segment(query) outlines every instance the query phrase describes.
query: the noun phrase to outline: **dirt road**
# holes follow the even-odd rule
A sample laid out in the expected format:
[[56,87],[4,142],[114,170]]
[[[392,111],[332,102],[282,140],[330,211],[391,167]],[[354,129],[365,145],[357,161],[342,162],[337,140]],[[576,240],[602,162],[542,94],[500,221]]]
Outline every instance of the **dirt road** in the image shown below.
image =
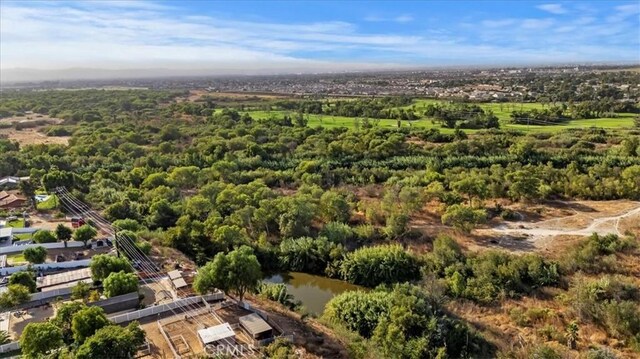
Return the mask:
[[[632,207],[616,214],[612,216],[598,217],[589,216],[587,213],[577,212],[573,216],[551,219],[535,223],[517,221],[499,225],[491,229],[494,232],[504,235],[518,237],[526,237],[528,241],[536,241],[547,237],[562,236],[587,236],[593,233],[597,233],[601,235],[611,234],[624,235],[621,225],[622,221],[629,220],[636,217],[640,218],[640,202],[633,202]],[[573,227],[567,223],[575,222],[572,217],[589,217],[586,226]]]

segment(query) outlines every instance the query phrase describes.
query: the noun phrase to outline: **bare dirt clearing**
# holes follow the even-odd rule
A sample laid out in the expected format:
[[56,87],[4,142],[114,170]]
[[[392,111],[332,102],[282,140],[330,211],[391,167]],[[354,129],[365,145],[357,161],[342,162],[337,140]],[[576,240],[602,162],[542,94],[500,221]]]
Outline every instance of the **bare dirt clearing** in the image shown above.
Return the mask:
[[70,137],[66,136],[62,136],[54,137],[43,134],[34,129],[17,130],[13,129],[0,129],[0,136],[5,135],[9,139],[18,142],[22,146],[38,144],[55,144],[68,145]]
[[[42,133],[38,132],[38,130],[48,125],[53,125],[62,123],[64,119],[53,118],[46,115],[34,114],[10,117],[0,119],[0,125],[12,124],[12,127],[0,127],[0,137],[4,137],[17,142],[22,146],[26,145],[41,144],[58,144],[67,145],[70,138],[69,136],[48,136]],[[32,124],[27,128],[17,129],[14,124],[25,124]]]
[[[636,235],[640,234],[640,202],[624,201],[580,201],[576,202],[562,202],[554,203],[553,212],[561,215],[560,217],[549,218],[538,221],[527,220],[507,222],[502,223],[492,228],[477,230],[477,234],[494,237],[493,243],[516,251],[539,250],[550,250],[560,245],[565,245],[574,238],[587,236],[596,233],[602,235],[610,234],[623,235],[628,232]],[[562,212],[571,214],[563,216]]]

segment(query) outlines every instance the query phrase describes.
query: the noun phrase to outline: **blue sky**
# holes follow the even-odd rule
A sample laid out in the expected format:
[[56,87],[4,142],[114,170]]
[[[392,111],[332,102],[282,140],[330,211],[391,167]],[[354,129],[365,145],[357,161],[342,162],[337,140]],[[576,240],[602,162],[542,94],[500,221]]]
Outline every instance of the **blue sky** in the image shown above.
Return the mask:
[[337,70],[421,66],[493,65],[515,64],[519,65],[570,62],[640,62],[640,1],[406,1],[316,1],[312,2],[274,1],[49,1],[45,2],[2,0],[0,17],[0,68],[59,69],[77,67],[117,69],[150,67],[183,69],[190,68],[212,68],[231,72],[258,67],[264,71]]

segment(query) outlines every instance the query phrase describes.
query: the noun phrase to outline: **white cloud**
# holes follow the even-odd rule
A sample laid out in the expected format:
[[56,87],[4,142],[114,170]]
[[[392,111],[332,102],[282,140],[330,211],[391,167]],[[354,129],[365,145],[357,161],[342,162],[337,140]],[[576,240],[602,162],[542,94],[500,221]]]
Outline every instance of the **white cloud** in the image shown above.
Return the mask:
[[504,27],[516,24],[516,20],[512,19],[501,19],[499,20],[485,20],[481,22],[482,25],[489,28],[495,28]]
[[401,15],[394,18],[394,21],[400,23],[406,23],[411,22],[414,20],[413,16],[409,15]]
[[[467,26],[452,23],[440,28],[436,27],[399,33],[364,31],[355,24],[342,21],[330,21],[299,23],[277,23],[264,20],[250,21],[210,15],[184,15],[161,3],[119,2],[117,7],[108,6],[103,2],[19,2],[2,2],[0,29],[0,68],[27,67],[45,69],[80,67],[118,69],[144,68],[197,69],[211,69],[239,72],[244,70],[301,71],[305,69],[342,70],[389,66],[399,63],[426,64],[474,64],[514,62],[598,61],[612,59],[637,59],[637,27],[630,19],[606,24],[603,19],[585,16],[569,21],[560,22],[551,18],[464,19]],[[370,21],[408,22],[414,19],[409,15],[399,15]],[[616,14],[635,11],[627,7],[616,9]]]
[[[612,22],[617,22],[622,21],[632,16],[640,14],[640,3],[633,4],[621,5],[615,7],[615,13],[607,18],[607,21]],[[636,17],[636,23],[637,21],[637,15]]]
[[546,29],[553,25],[554,21],[551,19],[524,19],[521,24],[521,27],[524,29],[535,30],[539,30]]
[[372,22],[389,22],[404,23],[408,23],[414,21],[414,17],[412,15],[406,14],[396,16],[392,17],[386,16],[370,15],[365,17],[363,21]]
[[544,11],[554,14],[558,15],[567,13],[567,11],[561,4],[555,3],[549,3],[551,4],[546,4],[538,5],[537,8]]

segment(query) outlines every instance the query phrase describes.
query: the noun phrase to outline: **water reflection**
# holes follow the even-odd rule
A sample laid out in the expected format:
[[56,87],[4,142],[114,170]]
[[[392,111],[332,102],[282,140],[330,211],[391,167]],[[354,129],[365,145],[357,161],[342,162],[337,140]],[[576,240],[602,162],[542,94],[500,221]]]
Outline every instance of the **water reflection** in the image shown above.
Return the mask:
[[346,291],[361,289],[363,288],[343,281],[310,274],[294,272],[288,273],[280,273],[264,279],[265,282],[274,283],[284,283],[287,287],[288,292],[295,297],[295,300],[300,300],[309,313],[320,315],[324,310],[325,304],[335,296]]

